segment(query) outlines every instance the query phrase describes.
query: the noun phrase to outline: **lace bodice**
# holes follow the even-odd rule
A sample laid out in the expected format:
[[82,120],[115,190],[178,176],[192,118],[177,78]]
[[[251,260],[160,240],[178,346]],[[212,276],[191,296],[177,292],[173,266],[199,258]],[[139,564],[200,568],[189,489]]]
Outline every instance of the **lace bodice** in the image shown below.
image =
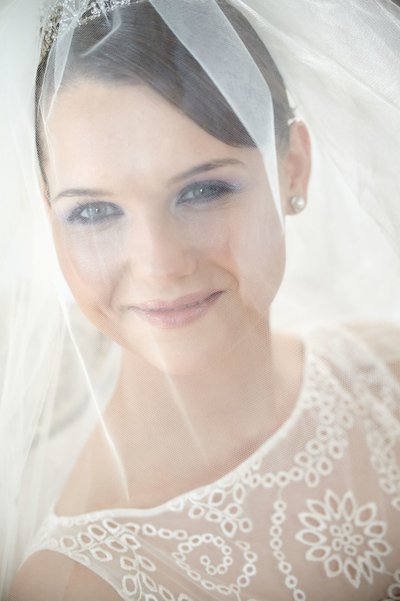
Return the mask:
[[363,343],[350,333],[324,330],[308,336],[303,388],[291,417],[252,456],[223,478],[151,509],[104,510],[71,517],[62,517],[51,513],[42,525],[31,551],[49,549],[65,555],[90,569],[112,586],[121,598],[127,601],[197,601],[208,600],[264,601],[268,599],[302,601],[319,599],[322,591],[329,591],[329,601],[400,599],[400,387],[387,369]]

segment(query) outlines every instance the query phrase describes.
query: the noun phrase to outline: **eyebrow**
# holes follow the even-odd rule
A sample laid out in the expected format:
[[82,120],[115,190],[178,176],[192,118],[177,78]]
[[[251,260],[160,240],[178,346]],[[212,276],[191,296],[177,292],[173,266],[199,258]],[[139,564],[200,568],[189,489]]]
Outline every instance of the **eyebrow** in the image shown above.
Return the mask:
[[237,159],[226,158],[228,159],[220,159],[211,161],[194,167],[172,178],[168,183],[171,185],[179,182],[182,180],[187,179],[197,174],[213,170],[220,167],[228,165],[239,165],[244,166],[243,162]]
[[[210,171],[228,165],[237,165],[244,166],[243,162],[237,159],[226,158],[228,159],[220,159],[211,161],[194,167],[174,177],[168,181],[168,185],[173,185],[198,174]],[[51,199],[51,204],[62,198],[81,197],[90,198],[103,197],[109,197],[113,195],[109,192],[101,189],[79,188],[70,188],[61,192]]]
[[62,191],[53,198],[50,201],[51,204],[55,202],[61,198],[80,197],[92,198],[95,197],[109,197],[111,196],[110,192],[105,191],[100,189],[80,188],[73,188]]

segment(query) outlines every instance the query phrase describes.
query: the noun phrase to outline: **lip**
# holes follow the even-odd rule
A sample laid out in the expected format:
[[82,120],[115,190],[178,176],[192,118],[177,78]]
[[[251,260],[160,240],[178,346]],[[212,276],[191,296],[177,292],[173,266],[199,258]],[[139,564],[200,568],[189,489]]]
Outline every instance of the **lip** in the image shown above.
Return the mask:
[[203,291],[186,295],[171,301],[158,300],[158,299],[149,301],[131,306],[130,308],[145,311],[153,311],[157,312],[162,311],[173,311],[187,308],[189,306],[204,302],[206,300],[211,296],[222,291],[218,290],[206,290],[208,291]]
[[153,325],[165,328],[172,328],[181,327],[195,321],[204,315],[219,298],[224,292],[220,290],[209,290],[183,296],[173,301],[155,300],[150,301],[136,305],[129,306],[129,310],[132,311],[140,317]]

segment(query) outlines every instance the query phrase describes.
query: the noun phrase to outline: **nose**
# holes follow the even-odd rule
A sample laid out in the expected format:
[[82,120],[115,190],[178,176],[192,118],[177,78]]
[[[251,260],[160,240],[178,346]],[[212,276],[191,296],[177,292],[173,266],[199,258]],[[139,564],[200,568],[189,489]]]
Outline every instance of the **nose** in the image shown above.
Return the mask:
[[127,260],[130,272],[135,278],[153,285],[164,286],[175,282],[190,275],[196,270],[197,264],[196,253],[183,229],[182,225],[175,220],[169,215],[159,215],[152,218],[142,219],[134,224],[129,235],[131,239],[126,242],[129,249]]

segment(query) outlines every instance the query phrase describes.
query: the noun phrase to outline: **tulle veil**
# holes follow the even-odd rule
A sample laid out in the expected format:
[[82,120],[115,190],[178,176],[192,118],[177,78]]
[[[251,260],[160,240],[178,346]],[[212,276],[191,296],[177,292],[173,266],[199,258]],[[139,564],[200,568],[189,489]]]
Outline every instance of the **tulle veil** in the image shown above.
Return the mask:
[[[149,0],[152,6],[207,73],[261,151],[273,199],[287,242],[287,267],[283,284],[271,310],[273,327],[300,331],[313,323],[398,321],[400,314],[399,180],[398,149],[400,126],[400,79],[397,72],[400,47],[400,9],[389,0],[278,0],[232,0],[232,4],[246,16],[268,48],[285,81],[296,118],[304,120],[311,134],[313,167],[307,211],[284,222],[281,205],[272,95],[251,56],[214,0]],[[99,419],[115,384],[120,358],[120,347],[98,332],[80,313],[60,272],[43,203],[35,136],[35,95],[37,70],[42,54],[43,28],[53,2],[5,0],[0,8],[0,187],[2,214],[0,221],[1,375],[0,424],[0,458],[2,490],[0,497],[0,590],[4,594],[46,510],[55,501],[94,422]],[[45,82],[55,98],[61,89],[76,24],[87,8],[88,0],[69,0],[61,4],[66,26],[53,42],[51,68],[46,72]],[[108,38],[119,27],[118,10],[109,11],[107,2],[96,3],[99,14],[106,12],[109,23]],[[389,357],[398,358],[400,350],[388,337],[384,346]],[[109,452],[118,455],[111,434]],[[44,110],[50,114],[53,105],[44,103]]]

